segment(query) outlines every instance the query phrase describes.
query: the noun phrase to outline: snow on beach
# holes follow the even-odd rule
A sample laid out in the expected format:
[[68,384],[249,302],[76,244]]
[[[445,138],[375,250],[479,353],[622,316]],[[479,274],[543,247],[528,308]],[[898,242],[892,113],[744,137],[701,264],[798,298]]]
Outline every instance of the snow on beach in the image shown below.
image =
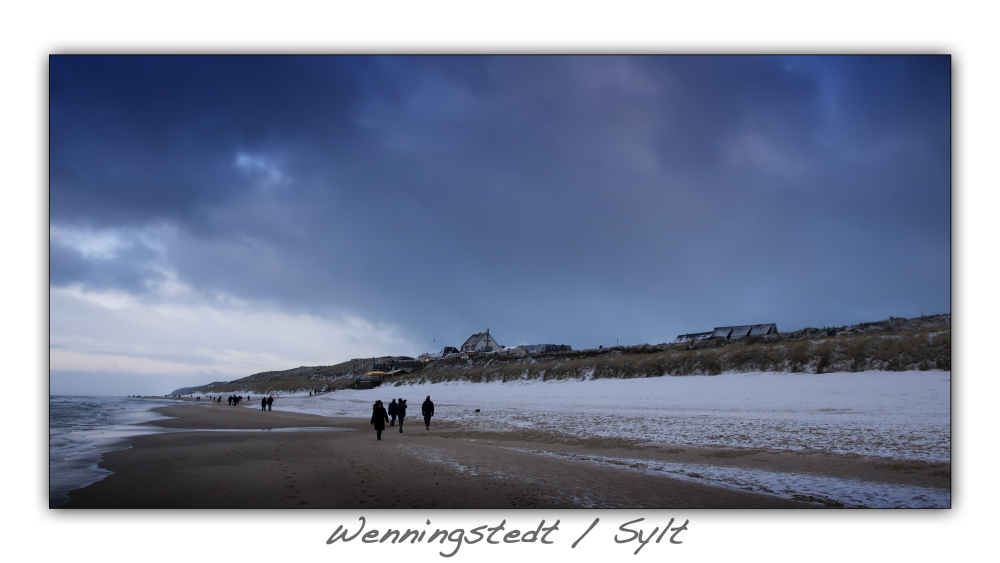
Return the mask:
[[[409,401],[408,419],[415,429],[421,425],[420,404],[428,394],[435,403],[435,420],[455,421],[470,429],[512,431],[526,428],[579,437],[614,437],[652,444],[742,448],[869,456],[907,460],[949,462],[951,454],[950,425],[950,372],[928,371],[809,374],[803,373],[755,373],[614,380],[552,381],[525,380],[505,383],[447,383],[389,386],[368,390],[345,390],[315,397],[281,396],[275,401],[274,408],[331,416],[370,417],[372,402],[402,397]],[[791,498],[807,498],[830,505],[877,507],[950,507],[950,490],[885,484],[820,476],[694,464],[653,462],[649,460],[558,454],[537,450],[538,455],[559,455],[584,463],[612,464],[626,471],[665,476],[723,487]],[[478,467],[470,460],[437,458],[433,461],[475,473],[489,473],[490,467]]]
[[467,427],[500,431],[528,428],[583,437],[616,437],[652,443],[792,450],[810,450],[925,461],[950,461],[950,372],[930,371],[807,374],[803,373],[733,373],[720,375],[577,381],[537,381],[478,383],[457,382],[379,387],[371,390],[345,390],[315,397],[281,396],[273,408],[331,416],[370,416],[372,402],[402,397],[409,401],[408,420],[420,419],[420,404],[428,394],[435,403],[435,419],[459,422]]

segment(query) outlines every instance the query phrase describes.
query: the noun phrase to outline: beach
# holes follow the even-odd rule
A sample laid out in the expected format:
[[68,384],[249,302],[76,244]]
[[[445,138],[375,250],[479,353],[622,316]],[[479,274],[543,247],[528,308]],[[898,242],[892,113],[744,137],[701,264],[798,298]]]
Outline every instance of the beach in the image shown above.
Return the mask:
[[[301,427],[339,427],[348,431],[256,432],[181,432],[133,437],[131,448],[108,453],[101,465],[114,474],[94,484],[71,493],[67,508],[575,508],[582,502],[596,506],[665,507],[728,507],[767,508],[809,506],[798,502],[687,484],[622,478],[618,470],[518,451],[538,444],[492,436],[475,437],[445,426],[431,434],[418,423],[401,433],[389,426],[379,442],[366,419],[332,419],[299,413],[264,412],[244,408],[180,406],[156,409],[174,419],[154,423],[169,428],[255,429]],[[596,445],[565,447],[552,443],[550,449],[575,453],[613,454],[619,450]],[[445,456],[492,468],[492,472],[478,473],[434,462]]]
[[[337,413],[371,410],[372,397],[415,396],[430,387],[337,393],[318,397],[278,397],[274,411],[264,412],[254,406],[184,404],[154,409],[165,417],[145,423],[166,431],[127,438],[131,448],[105,453],[99,467],[113,473],[100,481],[71,492],[66,508],[638,508],[940,507],[950,505],[951,460],[934,459],[935,443],[908,426],[913,451],[894,455],[860,455],[818,446],[835,433],[842,448],[860,419],[840,413],[843,429],[831,429],[827,404],[817,405],[824,418],[811,422],[801,413],[795,416],[817,447],[803,448],[773,430],[741,447],[704,440],[649,441],[648,433],[608,432],[614,421],[558,416],[531,421],[529,400],[522,400],[520,415],[506,412],[516,424],[506,426],[474,420],[475,409],[459,410],[443,399],[428,431],[419,416],[419,403],[412,405],[402,433],[388,425],[379,442],[367,418]],[[732,411],[713,420],[702,406],[690,415],[715,431],[726,425],[759,426],[764,423]],[[520,394],[566,393],[578,388],[607,394],[602,387],[579,384],[521,386]],[[490,392],[496,411],[503,397],[494,387],[452,386],[452,395]],[[905,426],[895,420],[881,430],[868,423],[861,425],[873,437]],[[632,414],[605,408],[606,415],[627,419]],[[779,417],[774,427],[788,428],[791,423]],[[781,449],[769,444],[779,439],[790,446]],[[432,391],[447,399],[448,391],[438,387]],[[684,402],[697,405],[696,397],[690,395]],[[674,412],[680,429],[687,424]],[[925,420],[931,417],[919,412],[913,417]],[[872,400],[872,393],[854,403]]]

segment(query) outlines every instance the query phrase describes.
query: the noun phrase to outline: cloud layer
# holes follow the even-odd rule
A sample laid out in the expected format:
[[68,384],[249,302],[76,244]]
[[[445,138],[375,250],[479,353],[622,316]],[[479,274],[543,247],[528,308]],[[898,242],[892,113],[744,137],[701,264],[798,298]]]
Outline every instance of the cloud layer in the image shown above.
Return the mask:
[[502,344],[566,343],[578,348],[669,340],[679,333],[738,323],[776,322],[781,330],[950,311],[950,58],[944,57],[52,57],[50,67],[52,368],[109,371],[112,357],[138,371],[233,374],[339,361],[374,353],[416,354],[431,347],[458,346],[471,333],[490,328]]

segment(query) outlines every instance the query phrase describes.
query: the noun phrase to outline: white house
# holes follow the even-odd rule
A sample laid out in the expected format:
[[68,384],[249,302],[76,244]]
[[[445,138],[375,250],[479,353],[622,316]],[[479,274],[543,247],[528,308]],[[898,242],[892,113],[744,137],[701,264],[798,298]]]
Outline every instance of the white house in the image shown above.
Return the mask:
[[499,352],[503,347],[492,338],[488,330],[484,333],[479,333],[471,335],[460,349],[462,353],[475,352],[486,353]]

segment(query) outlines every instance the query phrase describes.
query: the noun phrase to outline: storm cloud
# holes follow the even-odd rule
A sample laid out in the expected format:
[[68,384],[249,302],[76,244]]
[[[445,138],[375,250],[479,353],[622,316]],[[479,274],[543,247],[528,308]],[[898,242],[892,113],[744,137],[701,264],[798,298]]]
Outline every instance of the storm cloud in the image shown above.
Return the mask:
[[[50,59],[50,249],[53,370],[115,371],[94,357],[139,357],[128,372],[220,377],[377,354],[411,354],[460,344],[469,334],[490,328],[501,344],[565,343],[577,348],[669,341],[679,333],[708,330],[719,325],[775,322],[782,331],[950,311],[951,60],[946,56],[474,56],[178,56],[57,56]],[[233,318],[241,329],[223,335]]]

